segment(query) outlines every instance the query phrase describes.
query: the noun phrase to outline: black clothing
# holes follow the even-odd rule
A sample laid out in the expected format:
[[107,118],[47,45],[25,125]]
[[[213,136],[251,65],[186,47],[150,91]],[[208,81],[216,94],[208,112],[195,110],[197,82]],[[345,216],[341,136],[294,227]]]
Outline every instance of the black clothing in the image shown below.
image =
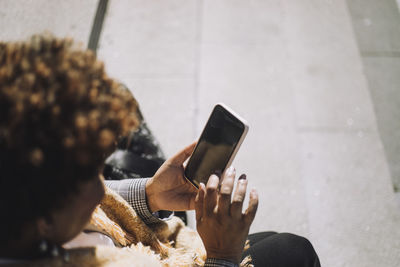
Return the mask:
[[287,233],[265,232],[259,232],[261,233],[250,234],[248,238],[250,242],[250,247],[242,256],[242,258],[250,254],[252,258],[252,262],[255,267],[320,267],[319,259],[311,243],[305,238],[295,235]]

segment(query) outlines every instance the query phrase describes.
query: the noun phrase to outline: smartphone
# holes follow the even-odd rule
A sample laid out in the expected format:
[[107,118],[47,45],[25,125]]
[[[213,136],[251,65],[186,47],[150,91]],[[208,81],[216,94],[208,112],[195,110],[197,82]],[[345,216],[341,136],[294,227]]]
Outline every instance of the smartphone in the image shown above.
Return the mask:
[[197,189],[201,183],[206,184],[211,174],[222,175],[231,164],[236,154],[248,131],[249,127],[245,120],[240,117],[224,104],[218,102],[215,106],[203,130],[195,148],[185,168],[184,175]]

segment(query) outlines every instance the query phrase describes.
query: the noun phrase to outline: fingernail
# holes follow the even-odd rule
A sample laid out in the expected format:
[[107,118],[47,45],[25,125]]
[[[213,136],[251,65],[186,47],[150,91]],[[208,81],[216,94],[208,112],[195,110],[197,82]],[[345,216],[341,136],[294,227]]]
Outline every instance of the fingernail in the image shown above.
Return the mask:
[[230,175],[234,173],[235,169],[233,166],[230,166],[227,171],[227,174]]
[[243,175],[239,175],[241,176],[237,179],[242,180],[246,180],[247,176],[246,178],[246,174],[241,174]]
[[257,190],[253,188],[250,193],[250,195],[252,198],[256,198],[258,195]]
[[220,179],[217,175],[213,174],[210,176],[208,183],[207,181],[207,185],[208,184],[211,182],[212,183],[218,183],[219,179]]
[[218,170],[214,172],[214,176],[215,175],[219,177],[221,177],[222,172],[219,170]]

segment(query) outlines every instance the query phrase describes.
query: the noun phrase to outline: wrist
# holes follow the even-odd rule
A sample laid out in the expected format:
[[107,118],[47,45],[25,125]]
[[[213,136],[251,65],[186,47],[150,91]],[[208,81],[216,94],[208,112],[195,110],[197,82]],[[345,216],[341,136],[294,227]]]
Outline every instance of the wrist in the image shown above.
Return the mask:
[[153,186],[153,178],[151,178],[147,180],[145,188],[146,195],[146,199],[149,210],[153,213],[159,211],[158,207],[155,201],[156,194],[154,193]]

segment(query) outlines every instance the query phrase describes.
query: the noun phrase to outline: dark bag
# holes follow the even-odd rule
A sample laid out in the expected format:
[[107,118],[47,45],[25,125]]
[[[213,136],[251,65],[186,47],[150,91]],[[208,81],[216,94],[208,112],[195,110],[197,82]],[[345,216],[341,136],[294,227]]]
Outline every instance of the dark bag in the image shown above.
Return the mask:
[[[128,136],[123,137],[118,141],[117,148],[105,161],[103,173],[105,180],[117,180],[137,178],[145,178],[153,176],[166,159],[158,142],[149,129],[139,109],[138,108],[139,129],[129,132]],[[171,215],[171,211],[159,211],[157,215],[161,218],[165,218]],[[186,212],[175,212],[175,215],[181,218],[186,223],[187,221]],[[128,89],[124,86],[127,91]]]
[[130,132],[128,136],[122,138],[118,143],[116,151],[111,154],[105,161],[104,175],[105,179],[116,180],[131,178],[141,178],[152,177],[165,160],[165,157],[158,143],[147,126],[146,122],[142,118],[139,127],[136,131]]

